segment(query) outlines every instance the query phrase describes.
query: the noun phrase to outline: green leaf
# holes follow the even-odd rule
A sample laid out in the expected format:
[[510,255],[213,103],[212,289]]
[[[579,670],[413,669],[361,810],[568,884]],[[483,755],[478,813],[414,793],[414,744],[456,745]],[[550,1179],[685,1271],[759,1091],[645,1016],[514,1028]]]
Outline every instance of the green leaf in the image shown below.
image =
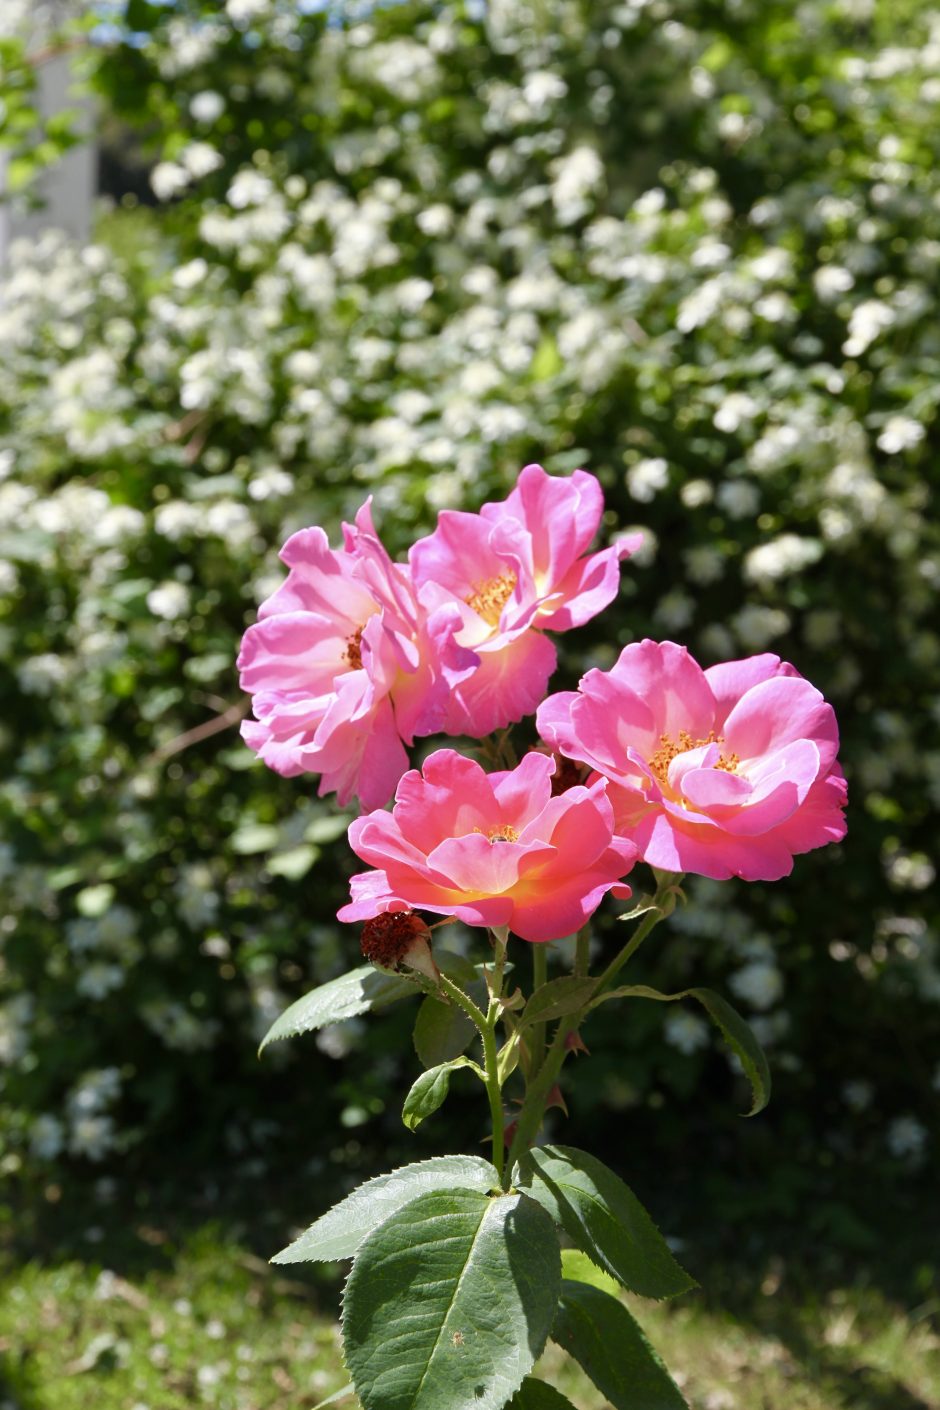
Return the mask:
[[679,1265],[647,1212],[622,1180],[592,1155],[565,1146],[544,1146],[524,1154],[513,1175],[513,1184],[526,1192],[541,1205],[564,1230],[581,1251],[632,1292],[658,1299],[675,1296],[697,1285]]
[[233,851],[241,855],[252,855],[273,849],[280,840],[280,829],[273,824],[246,823],[236,830],[230,838],[230,845]]
[[637,1323],[621,1302],[607,1293],[583,1283],[564,1280],[561,1303],[552,1333],[553,1339],[574,1357],[615,1410],[688,1410],[685,1400]]
[[366,965],[349,972],[308,993],[294,1003],[275,1021],[260,1045],[260,1053],[269,1043],[351,1018],[418,992],[416,985],[405,978],[384,973]]
[[557,1235],[547,1214],[523,1194],[490,1197],[474,1191],[452,1189],[421,1194],[379,1225],[359,1248],[344,1294],[343,1325],[346,1363],[365,1410],[502,1410],[542,1352],[556,1310],[560,1285],[560,1261]]
[[584,1283],[607,1292],[616,1297],[620,1296],[622,1289],[618,1281],[596,1265],[587,1255],[576,1249],[562,1249],[562,1278]]
[[402,1113],[403,1123],[411,1130],[415,1130],[422,1121],[440,1107],[446,1098],[452,1073],[457,1068],[475,1066],[467,1058],[460,1057],[431,1068],[419,1076],[406,1096]]
[[430,995],[421,1002],[413,1033],[414,1047],[421,1062],[427,1069],[454,1059],[463,1053],[477,1032],[475,1025],[465,1012],[454,1004],[445,1003]]
[[595,1004],[622,997],[638,997],[663,1002],[674,1002],[687,997],[696,999],[706,1010],[741,1063],[752,1090],[752,1105],[744,1115],[753,1116],[765,1108],[769,1102],[771,1091],[771,1076],[766,1057],[750,1027],[727,1000],[713,990],[699,987],[668,994],[644,985],[618,987],[599,996]]
[[505,1410],[576,1410],[571,1401],[560,1392],[545,1382],[527,1376],[520,1389],[508,1404]]
[[579,1010],[589,1001],[597,985],[597,979],[568,976],[564,976],[549,981],[534,992],[520,1017],[520,1025],[548,1022]]
[[722,996],[708,988],[694,988],[687,992],[705,1008],[740,1061],[752,1089],[752,1105],[746,1115],[751,1116],[762,1110],[769,1102],[771,1090],[771,1075],[765,1054],[748,1024]]
[[313,1410],[326,1410],[326,1407],[336,1404],[354,1394],[354,1388],[352,1384],[348,1385],[335,1392],[324,1400],[318,1403]]
[[304,876],[320,855],[319,849],[311,844],[301,844],[296,847],[269,858],[266,864],[269,874],[283,876],[290,880],[298,880]]
[[420,1161],[366,1181],[315,1222],[300,1237],[271,1259],[272,1263],[281,1264],[311,1261],[336,1261],[353,1256],[365,1237],[381,1222],[420,1194],[443,1188],[469,1189],[485,1194],[499,1187],[496,1169],[482,1157],[454,1155]]

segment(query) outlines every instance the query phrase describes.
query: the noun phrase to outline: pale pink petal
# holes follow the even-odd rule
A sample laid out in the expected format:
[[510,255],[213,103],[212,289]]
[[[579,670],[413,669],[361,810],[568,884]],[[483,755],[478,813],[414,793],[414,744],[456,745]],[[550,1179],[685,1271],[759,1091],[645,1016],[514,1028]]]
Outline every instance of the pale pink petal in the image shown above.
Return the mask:
[[553,853],[551,847],[539,841],[523,844],[506,841],[493,841],[485,834],[471,833],[458,837],[445,838],[428,854],[428,864],[436,872],[447,877],[456,890],[466,893],[500,895],[510,890],[520,880],[520,864],[530,855],[542,859]]
[[515,769],[490,776],[502,821],[519,830],[534,816],[538,814],[551,797],[552,778],[555,771],[554,762],[551,757],[536,750],[530,750]]
[[797,671],[773,653],[763,653],[748,658],[713,665],[705,670],[705,676],[715,698],[716,706],[716,732],[720,733],[728,714],[748,690],[765,680],[780,676],[797,676]]
[[746,779],[729,772],[710,767],[690,770],[681,777],[681,789],[683,796],[696,808],[706,810],[716,806],[737,807],[747,802],[752,792],[751,783]]
[[538,617],[538,625],[543,630],[565,631],[582,625],[597,615],[617,597],[620,584],[620,565],[623,555],[617,547],[612,547],[575,562],[547,600]]
[[847,785],[841,770],[836,766],[827,778],[817,780],[799,809],[779,828],[778,837],[795,854],[800,854],[842,839],[847,831],[844,810],[847,800]]
[[509,643],[501,650],[481,653],[480,668],[457,690],[448,724],[449,731],[481,738],[534,712],[544,696],[548,680],[556,666],[557,658],[554,645],[542,633],[531,631]]
[[705,738],[714,726],[715,702],[703,671],[685,647],[668,642],[658,643],[648,639],[626,646],[611,672],[612,677],[626,686],[646,704],[655,721],[658,732],[677,739],[680,731],[686,731],[694,738]]
[[750,689],[732,709],[723,726],[725,752],[734,752],[743,761],[760,758],[797,739],[812,739],[820,750],[820,772],[827,773],[837,754],[839,739],[834,711],[817,689],[801,677],[778,676],[759,683]]

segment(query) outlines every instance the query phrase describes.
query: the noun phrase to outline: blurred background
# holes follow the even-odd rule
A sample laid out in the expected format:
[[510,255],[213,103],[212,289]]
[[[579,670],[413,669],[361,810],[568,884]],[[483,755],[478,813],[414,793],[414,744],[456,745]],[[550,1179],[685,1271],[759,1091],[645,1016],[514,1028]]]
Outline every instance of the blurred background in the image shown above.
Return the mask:
[[[240,743],[239,636],[280,576],[276,549],[294,528],[321,523],[334,535],[368,493],[393,554],[430,528],[438,511],[504,495],[524,463],[593,471],[606,487],[606,536],[640,526],[647,534],[613,609],[561,640],[560,689],[644,634],[686,643],[703,664],[769,649],[793,662],[837,707],[850,786],[849,836],[774,886],[702,882],[635,965],[638,978],[670,988],[705,982],[729,994],[767,1046],[776,1086],[770,1110],[746,1123],[740,1079],[698,1015],[650,1005],[594,1018],[554,1136],[591,1147],[626,1175],[706,1288],[678,1310],[639,1309],[696,1410],[924,1410],[940,1406],[937,1190],[940,1099],[940,951],[935,873],[940,797],[940,532],[932,505],[940,396],[940,12],[919,0],[427,0],[350,6],[300,0],[2,0],[0,30],[0,1405],[6,1410],[158,1410],[311,1406],[344,1381],[334,1332],[339,1269],[272,1275],[263,1262],[343,1191],[380,1168],[479,1142],[486,1105],[470,1087],[414,1136],[400,1124],[400,1099],[417,1071],[405,1006],[255,1055],[258,1039],[292,997],[356,963],[356,935],[333,920],[352,866],[342,817],[310,780],[279,780]],[[574,1379],[561,1382],[583,1410],[603,1404]]]

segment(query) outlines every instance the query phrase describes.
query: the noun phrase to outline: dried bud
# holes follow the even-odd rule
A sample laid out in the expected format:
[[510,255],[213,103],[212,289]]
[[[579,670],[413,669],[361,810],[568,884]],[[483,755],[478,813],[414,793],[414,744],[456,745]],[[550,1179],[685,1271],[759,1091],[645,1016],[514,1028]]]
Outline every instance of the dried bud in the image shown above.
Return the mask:
[[361,953],[370,962],[382,968],[398,971],[404,966],[417,970],[436,982],[438,977],[438,971],[431,954],[429,927],[413,911],[385,912],[365,922],[361,937]]

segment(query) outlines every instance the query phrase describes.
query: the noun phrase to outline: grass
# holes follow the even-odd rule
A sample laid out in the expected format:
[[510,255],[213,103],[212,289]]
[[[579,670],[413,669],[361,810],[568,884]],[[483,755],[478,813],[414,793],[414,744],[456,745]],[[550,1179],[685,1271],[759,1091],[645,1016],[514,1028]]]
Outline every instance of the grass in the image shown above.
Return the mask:
[[[171,1222],[110,1206],[93,1223],[86,1211],[56,1210],[57,1228],[72,1228],[69,1238],[29,1239],[38,1256],[14,1255],[13,1244],[24,1231],[7,1215],[8,1249],[0,1263],[0,1410],[189,1410],[198,1405],[224,1410],[309,1410],[345,1382],[335,1319],[339,1290],[334,1270],[301,1269],[288,1278],[267,1264],[256,1249],[279,1247],[277,1231],[256,1226],[192,1221],[186,1234],[170,1234]],[[712,1294],[694,1294],[666,1307],[631,1299],[631,1306],[696,1410],[940,1410],[940,1301],[904,1308],[867,1276],[814,1294],[807,1279],[774,1260],[755,1274],[722,1268],[703,1274]],[[578,1410],[601,1410],[606,1403],[552,1345],[539,1365],[539,1374],[566,1392]]]

